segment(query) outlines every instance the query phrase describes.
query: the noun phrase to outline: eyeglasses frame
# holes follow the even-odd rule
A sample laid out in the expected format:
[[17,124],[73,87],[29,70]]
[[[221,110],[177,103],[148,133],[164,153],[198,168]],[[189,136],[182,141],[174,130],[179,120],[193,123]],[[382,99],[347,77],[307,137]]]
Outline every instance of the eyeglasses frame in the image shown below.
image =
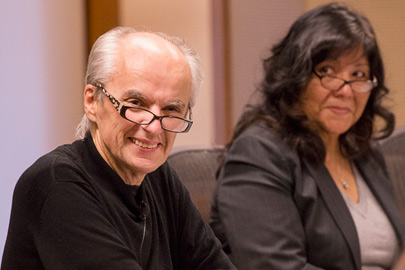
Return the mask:
[[[331,91],[336,91],[340,90],[343,86],[347,84],[350,85],[351,88],[353,92],[358,93],[367,93],[369,92],[377,86],[377,82],[374,78],[374,80],[356,80],[348,81],[338,77],[327,75],[322,75],[318,74],[315,70],[311,71],[319,78],[322,85],[324,87]],[[327,77],[341,80],[343,83],[339,88],[334,90],[324,86],[323,82],[322,84],[322,79],[324,78]],[[353,89],[352,84],[352,83],[356,82],[370,82],[372,83],[372,87],[370,90],[366,91],[357,91]]]
[[[158,119],[160,123],[162,129],[168,131],[168,132],[179,133],[186,133],[190,130],[193,123],[192,118],[192,111],[190,106],[188,106],[188,109],[189,119],[173,116],[159,116],[148,110],[140,107],[134,106],[128,106],[124,105],[116,98],[110,93],[100,84],[93,85],[102,90],[102,92],[106,95],[120,115],[123,118],[130,122],[140,125],[148,125],[152,123],[155,119]],[[133,121],[127,118],[125,115],[126,110],[130,109],[132,108],[145,111],[150,113],[154,116],[153,117],[150,122],[146,123],[141,123]],[[167,129],[163,126],[162,121],[165,118],[174,118],[178,119],[183,120],[188,123],[187,128],[183,131],[175,131]]]

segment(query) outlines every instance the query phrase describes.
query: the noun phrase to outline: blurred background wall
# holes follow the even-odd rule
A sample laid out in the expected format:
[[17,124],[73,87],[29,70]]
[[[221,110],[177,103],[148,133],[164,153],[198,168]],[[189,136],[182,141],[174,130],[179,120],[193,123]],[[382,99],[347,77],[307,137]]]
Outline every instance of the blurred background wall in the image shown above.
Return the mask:
[[[195,123],[190,133],[178,135],[175,146],[196,144],[200,145],[223,144],[229,139],[232,128],[253,91],[255,85],[261,78],[261,59],[268,54],[268,49],[284,35],[293,21],[304,11],[330,1],[310,0],[154,0],[86,0],[0,0],[0,92],[0,134],[1,138],[0,177],[0,254],[2,254],[8,226],[13,190],[16,182],[23,171],[39,157],[61,144],[73,142],[75,128],[83,113],[82,104],[83,81],[88,50],[95,38],[115,25],[127,25],[148,28],[153,31],[160,31],[183,37],[194,47],[201,57],[205,67],[206,79],[193,112]],[[397,117],[397,126],[405,125],[405,94],[402,90],[402,72],[405,68],[405,57],[402,50],[405,38],[402,34],[405,30],[405,2],[401,0],[349,0],[345,2],[369,17],[376,30],[387,72],[387,83],[392,91],[390,104]]]
[[0,152],[0,252],[2,257],[7,231],[11,206],[12,194],[15,184],[21,173],[41,155],[51,150],[60,144],[71,142],[74,137],[74,129],[82,114],[81,93],[85,60],[85,19],[84,6],[81,0],[63,0],[59,1],[49,0],[0,0]]

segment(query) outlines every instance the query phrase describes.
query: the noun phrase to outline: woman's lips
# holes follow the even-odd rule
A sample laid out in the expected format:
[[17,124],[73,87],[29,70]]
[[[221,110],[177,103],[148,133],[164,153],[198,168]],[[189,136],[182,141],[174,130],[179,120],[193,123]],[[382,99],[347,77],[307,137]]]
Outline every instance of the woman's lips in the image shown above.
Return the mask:
[[341,115],[348,113],[350,110],[349,108],[345,107],[334,106],[330,106],[329,108],[332,112],[336,114]]

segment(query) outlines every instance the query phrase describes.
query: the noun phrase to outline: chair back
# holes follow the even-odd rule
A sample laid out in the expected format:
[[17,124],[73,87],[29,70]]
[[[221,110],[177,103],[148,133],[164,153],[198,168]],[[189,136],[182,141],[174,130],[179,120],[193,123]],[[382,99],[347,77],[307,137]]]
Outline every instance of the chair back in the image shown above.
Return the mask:
[[186,187],[190,193],[191,199],[196,206],[205,221],[208,222],[211,208],[211,200],[216,181],[216,172],[220,164],[220,158],[225,148],[221,146],[213,147],[185,146],[187,147],[180,147],[174,148],[168,158],[168,162],[173,169],[177,172],[182,182]]
[[400,211],[402,217],[405,222],[405,127],[400,127],[396,128],[392,135],[385,139],[380,142],[382,152],[387,168],[388,173],[392,183],[395,199]]

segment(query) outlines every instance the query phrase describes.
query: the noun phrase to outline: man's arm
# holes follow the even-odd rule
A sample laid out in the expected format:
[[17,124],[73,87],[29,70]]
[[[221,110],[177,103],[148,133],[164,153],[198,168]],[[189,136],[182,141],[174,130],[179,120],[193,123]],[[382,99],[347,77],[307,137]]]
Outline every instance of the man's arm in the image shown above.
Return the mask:
[[92,189],[84,184],[80,184],[73,182],[58,182],[52,188],[43,204],[40,216],[39,225],[34,235],[35,244],[45,269],[141,269],[136,260],[136,256],[133,251],[128,248],[119,235],[116,228],[109,220],[99,202],[92,194]]

